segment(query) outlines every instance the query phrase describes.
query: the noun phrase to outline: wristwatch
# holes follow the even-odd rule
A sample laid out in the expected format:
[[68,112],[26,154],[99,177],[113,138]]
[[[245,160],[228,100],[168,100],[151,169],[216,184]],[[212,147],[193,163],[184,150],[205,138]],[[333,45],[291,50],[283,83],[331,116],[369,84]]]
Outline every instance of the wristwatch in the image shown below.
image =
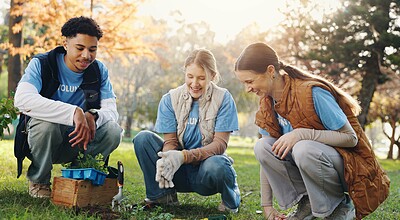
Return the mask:
[[88,112],[94,116],[95,120],[96,122],[99,116],[98,113],[96,109],[90,109],[86,112]]

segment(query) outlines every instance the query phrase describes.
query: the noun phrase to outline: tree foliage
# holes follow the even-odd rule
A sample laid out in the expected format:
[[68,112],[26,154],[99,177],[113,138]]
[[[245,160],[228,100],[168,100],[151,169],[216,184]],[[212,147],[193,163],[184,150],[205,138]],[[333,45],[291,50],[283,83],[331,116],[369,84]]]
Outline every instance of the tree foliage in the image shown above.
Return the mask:
[[163,30],[162,34],[148,36],[146,40],[156,43],[158,47],[153,48],[154,53],[153,60],[146,57],[139,57],[135,61],[131,60],[129,66],[121,66],[118,62],[110,63],[109,68],[118,75],[113,75],[113,82],[118,98],[118,111],[124,116],[120,119],[120,123],[124,126],[127,138],[130,136],[130,130],[134,127],[151,129],[155,122],[157,113],[158,104],[162,96],[172,88],[179,86],[184,82],[183,64],[188,53],[196,48],[205,47],[211,49],[206,45],[213,45],[213,33],[210,32],[208,25],[201,23],[181,24],[177,30],[166,28],[166,23],[163,21],[152,21],[158,23],[158,27]]
[[254,122],[255,113],[258,108],[258,96],[247,92],[245,87],[239,82],[234,73],[234,64],[243,49],[248,45],[255,42],[261,41],[265,42],[269,36],[267,32],[261,29],[255,22],[245,27],[231,40],[224,46],[219,47],[216,54],[218,63],[222,78],[222,85],[230,91],[235,101],[239,115],[239,125],[240,129],[238,132],[239,135],[248,136],[253,136],[258,133],[258,129]]
[[28,0],[20,7],[15,7],[11,8],[11,13],[22,13],[24,18],[23,22],[12,27],[13,31],[25,29],[24,39],[29,39],[29,43],[24,45],[19,52],[11,45],[3,44],[2,46],[17,53],[23,54],[25,58],[29,58],[31,55],[49,50],[62,43],[63,39],[60,31],[63,24],[69,19],[76,16],[86,16],[93,17],[99,24],[105,34],[100,41],[102,52],[106,52],[105,56],[113,58],[127,52],[132,56],[139,56],[152,54],[149,43],[145,43],[143,38],[154,33],[156,29],[154,25],[149,25],[146,20],[143,20],[136,16],[138,4],[140,4],[141,0],[122,0],[118,1],[98,0],[93,0],[93,6],[90,1],[83,1],[66,0],[62,1],[52,0]]
[[[382,121],[382,125],[388,124],[390,127],[390,129],[386,129],[383,125],[382,127],[382,132],[390,141],[388,154],[386,159],[394,159],[394,147],[396,144],[398,148],[398,152],[400,152],[400,134],[398,132],[398,128],[400,125],[400,90],[398,86],[400,82],[400,77],[394,77],[394,79],[384,85],[379,86],[374,96],[373,101],[370,108],[369,117],[371,121],[378,120]],[[396,159],[400,159],[400,153],[399,153]]]
[[14,102],[11,96],[7,98],[2,98],[0,101],[0,140],[2,140],[4,136],[4,131],[7,130],[9,134],[10,133],[9,124],[13,123],[12,122],[13,119],[14,121],[17,117],[18,108],[14,107]]
[[[151,49],[153,45],[149,42],[145,42],[145,38],[150,35],[157,33],[157,27],[148,21],[136,16],[138,6],[143,0],[121,0],[117,1],[101,0],[84,1],[66,0],[62,1],[54,0],[13,0],[11,5],[10,12],[11,15],[20,15],[24,18],[19,22],[10,24],[10,31],[15,33],[23,31],[24,44],[19,46],[11,43],[5,42],[0,42],[0,49],[4,49],[8,50],[11,56],[19,54],[25,60],[29,59],[32,55],[50,50],[63,42],[60,31],[63,24],[69,19],[76,16],[89,16],[94,18],[98,22],[104,33],[99,45],[100,50],[98,56],[101,59],[112,60],[118,58],[122,60],[124,65],[128,64],[127,60],[136,57],[148,56],[149,57],[155,55]],[[12,74],[18,75],[12,79],[17,82],[21,76],[21,71],[11,71]],[[8,65],[14,65],[11,61]]]
[[[12,8],[12,13],[23,15],[22,25],[14,25],[12,30],[23,30],[23,45],[21,49],[13,48],[6,42],[2,41],[0,46],[12,52],[18,51],[26,60],[36,53],[47,51],[62,43],[60,29],[64,22],[71,17],[80,15],[91,16],[99,23],[105,33],[100,42],[98,57],[107,64],[116,95],[121,124],[129,134],[132,127],[148,127],[155,123],[159,99],[170,89],[176,87],[184,82],[184,78],[182,65],[189,52],[196,48],[208,48],[214,53],[222,77],[221,86],[229,89],[235,99],[240,115],[241,134],[250,130],[256,133],[252,118],[257,108],[257,96],[247,93],[233,74],[233,65],[241,50],[249,44],[258,41],[267,42],[276,50],[282,60],[314,73],[323,75],[351,94],[359,97],[364,111],[359,122],[365,123],[364,117],[368,114],[369,106],[376,89],[381,87],[399,75],[398,67],[400,63],[399,47],[400,35],[399,2],[394,0],[359,0],[349,1],[341,0],[342,5],[336,13],[330,15],[330,11],[323,12],[320,7],[324,2],[305,0],[287,0],[287,5],[281,9],[286,18],[276,27],[262,30],[257,24],[250,24],[223,46],[214,40],[215,34],[206,22],[188,23],[180,16],[180,11],[173,12],[175,20],[172,25],[162,20],[155,20],[150,17],[137,17],[138,6],[143,0],[121,0],[117,1],[101,0],[84,1],[64,0],[26,0],[21,8]],[[314,16],[323,13],[323,18]],[[371,121],[379,116],[370,116]]]
[[315,22],[312,26],[312,32],[307,36],[314,44],[310,46],[311,52],[307,55],[311,59],[319,60],[323,65],[329,69],[330,74],[342,77],[351,77],[361,81],[361,88],[358,94],[362,111],[359,117],[360,124],[364,126],[367,122],[367,117],[370,104],[377,85],[382,84],[389,80],[388,74],[394,72],[398,73],[400,42],[399,5],[399,1],[387,0],[355,0],[353,1],[342,1],[342,7],[334,14],[325,18],[321,23]]
[[134,127],[143,127],[149,124],[154,124],[157,112],[158,101],[160,100],[162,94],[159,93],[163,90],[161,88],[157,88],[157,82],[164,72],[159,63],[150,59],[142,58],[139,62],[135,63],[133,61],[130,67],[121,65],[118,60],[108,65],[114,74],[111,75],[113,82],[114,90],[118,98],[117,106],[120,116],[120,123],[124,128],[126,137],[131,137],[131,129]]

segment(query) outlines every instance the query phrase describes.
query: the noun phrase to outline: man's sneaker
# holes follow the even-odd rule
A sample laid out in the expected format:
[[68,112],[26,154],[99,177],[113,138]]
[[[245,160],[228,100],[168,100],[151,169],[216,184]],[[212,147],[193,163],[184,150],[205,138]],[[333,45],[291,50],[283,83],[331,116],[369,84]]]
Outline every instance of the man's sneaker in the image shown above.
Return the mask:
[[238,208],[233,209],[229,208],[222,202],[221,202],[218,207],[218,210],[222,212],[226,212],[227,211],[232,213],[236,213],[234,214],[238,213]]
[[299,202],[296,211],[288,215],[287,220],[309,220],[314,219],[314,216],[312,215],[311,206],[308,196],[303,196]]
[[35,198],[49,198],[51,197],[51,193],[50,184],[44,184],[34,183],[30,181],[29,182],[29,195]]
[[177,197],[177,193],[175,191],[174,193],[165,195],[155,200],[151,200],[147,198],[145,198],[145,202],[146,204],[151,206],[160,205],[179,205],[179,202]]
[[324,220],[350,220],[355,219],[355,208],[351,201],[346,202],[345,200],[339,204],[333,212],[332,214],[327,217],[324,218]]

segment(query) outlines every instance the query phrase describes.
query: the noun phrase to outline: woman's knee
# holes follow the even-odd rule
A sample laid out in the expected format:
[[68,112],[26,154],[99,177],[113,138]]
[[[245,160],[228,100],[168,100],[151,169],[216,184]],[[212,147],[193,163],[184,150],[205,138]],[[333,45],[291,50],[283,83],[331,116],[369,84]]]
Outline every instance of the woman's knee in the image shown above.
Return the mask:
[[134,137],[132,141],[134,144],[138,142],[144,142],[148,140],[150,136],[151,137],[155,134],[152,132],[147,130],[143,130],[141,131]]
[[231,163],[229,159],[226,156],[222,155],[217,155],[210,157],[203,162],[201,166],[201,170],[202,168],[203,172],[208,173],[209,176],[222,177],[226,174],[226,170],[229,169],[230,169]]
[[309,153],[311,153],[315,151],[318,147],[314,146],[315,144],[313,143],[317,143],[317,142],[309,140],[302,140],[298,142],[293,146],[292,153],[294,156],[299,157],[309,155]]
[[256,143],[254,147],[254,153],[257,160],[260,161],[264,158],[265,158],[266,155],[270,155],[272,152],[272,146],[273,142],[269,141],[268,138],[260,138]]
[[143,148],[148,148],[152,139],[154,139],[154,137],[156,134],[150,131],[145,130],[141,130],[133,139],[132,142],[134,146],[135,151],[139,151],[145,149]]
[[301,140],[295,144],[292,150],[292,155],[297,165],[300,166],[303,164],[308,164],[308,161],[311,160],[316,157],[319,157],[320,151],[317,146],[314,145],[318,142],[308,140]]

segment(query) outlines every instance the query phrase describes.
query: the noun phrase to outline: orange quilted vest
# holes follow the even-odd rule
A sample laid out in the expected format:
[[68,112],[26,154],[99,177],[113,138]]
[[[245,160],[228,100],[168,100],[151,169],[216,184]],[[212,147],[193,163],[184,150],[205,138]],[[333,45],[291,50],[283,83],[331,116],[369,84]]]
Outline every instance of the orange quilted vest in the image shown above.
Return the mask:
[[285,85],[281,100],[274,106],[275,112],[273,109],[273,102],[271,97],[265,97],[260,99],[259,109],[256,115],[255,124],[268,131],[271,136],[277,138],[281,136],[280,128],[276,118],[275,111],[288,120],[294,129],[299,128],[305,128],[321,130],[326,130],[315,111],[312,95],[312,87],[317,86],[329,91],[335,98],[341,108],[346,115],[358,138],[358,144],[353,148],[342,148],[338,146],[334,148],[342,155],[345,166],[344,169],[345,180],[348,186],[350,196],[355,206],[357,219],[361,219],[371,213],[388,197],[390,182],[389,178],[376,159],[374,152],[370,143],[359,123],[357,118],[339,95],[327,86],[317,81],[307,81],[291,78],[284,74]]

